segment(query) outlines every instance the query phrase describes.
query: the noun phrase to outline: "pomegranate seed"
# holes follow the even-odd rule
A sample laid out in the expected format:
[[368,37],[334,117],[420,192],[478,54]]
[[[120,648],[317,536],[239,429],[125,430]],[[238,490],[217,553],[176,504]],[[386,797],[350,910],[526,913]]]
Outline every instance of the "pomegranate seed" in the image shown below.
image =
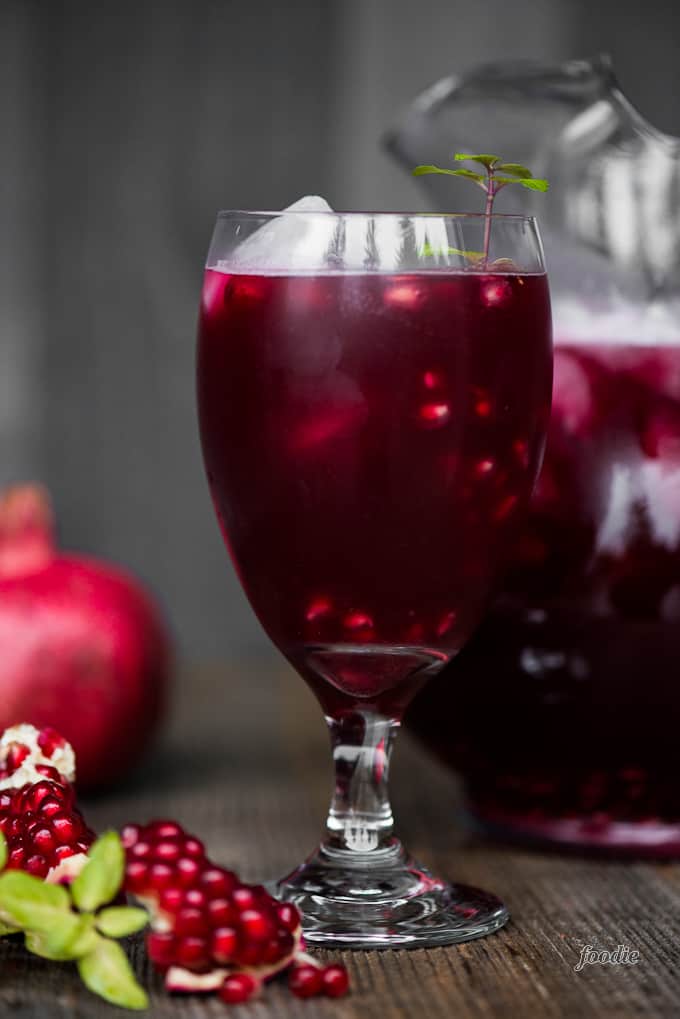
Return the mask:
[[39,827],[37,831],[31,833],[32,840],[35,848],[39,850],[41,854],[49,855],[54,849],[56,845],[55,839],[51,830],[46,827]]
[[256,994],[259,989],[258,983],[251,975],[244,973],[236,973],[227,977],[219,991],[219,996],[223,1002],[230,1004],[244,1003],[249,1000]]
[[[209,900],[207,906],[207,912],[210,922],[213,927],[219,927],[228,926],[234,922],[238,915],[237,911],[227,899],[221,898]],[[187,897],[192,894],[194,890],[187,892]]]
[[28,747],[24,744],[15,742],[9,745],[6,757],[6,767],[10,775],[19,768],[28,756],[30,752]]
[[49,867],[48,863],[44,856],[36,854],[28,858],[24,869],[31,875],[42,878],[46,877]]
[[173,887],[168,887],[161,892],[159,898],[159,905],[161,909],[174,914],[180,906],[184,898],[184,894],[181,889]]
[[238,935],[235,929],[231,927],[219,927],[213,933],[211,945],[211,955],[219,962],[225,964],[229,963],[233,960],[238,944]]
[[64,778],[58,770],[52,766],[41,764],[37,764],[35,770],[45,778],[58,783],[64,782]]
[[264,953],[264,947],[260,944],[253,942],[240,945],[235,955],[235,960],[243,966],[257,966],[262,962]]
[[288,985],[292,993],[300,998],[308,998],[319,994],[322,989],[323,983],[323,978],[321,969],[310,964],[303,964],[292,968],[288,981]]
[[193,936],[188,936],[181,939],[177,945],[176,956],[177,964],[188,969],[199,969],[206,965],[209,961],[209,951],[207,942],[204,938]]
[[181,937],[193,935],[200,936],[204,936],[207,932],[207,925],[202,912],[196,908],[187,907],[179,910],[175,919],[174,930],[177,935]]
[[240,912],[251,909],[256,906],[257,898],[252,887],[248,886],[241,886],[234,889],[231,897],[234,904]]
[[152,845],[147,841],[138,841],[133,845],[129,851],[129,856],[134,859],[141,859],[148,860],[152,854]]
[[75,844],[83,832],[83,826],[79,819],[64,812],[54,815],[51,819],[52,828],[59,843],[66,844]]
[[184,833],[180,825],[175,822],[166,820],[158,820],[153,822],[146,827],[146,833],[153,841],[160,841],[182,837]]
[[276,910],[279,923],[286,931],[294,932],[300,924],[300,915],[296,906],[290,903],[281,903],[277,905]]
[[203,859],[205,856],[205,850],[202,842],[200,840],[190,837],[184,841],[183,851],[185,856],[195,859]]
[[46,780],[41,780],[29,788],[26,801],[32,811],[37,810],[42,802],[47,798],[53,798],[54,784]]
[[169,865],[162,863],[153,863],[149,868],[149,884],[154,891],[159,892],[165,888],[169,887],[173,880],[173,870]]
[[64,746],[66,741],[54,728],[46,727],[39,732],[37,740],[38,745],[46,757],[52,757],[55,750]]
[[0,794],[0,812],[6,811],[10,809],[12,802],[12,797],[10,793],[3,790]]
[[214,867],[209,867],[204,870],[200,876],[200,886],[205,889],[210,898],[228,895],[237,886],[238,882],[236,875],[229,871]]
[[53,856],[56,864],[58,863],[63,859],[73,856],[77,852],[70,845],[59,845],[54,849]]
[[[180,885],[186,888],[192,886],[197,880],[200,874],[201,870],[199,863],[194,859],[183,857],[177,861],[175,866],[177,879]],[[160,864],[156,866],[164,866]]]
[[126,850],[130,848],[138,841],[140,833],[140,827],[135,824],[129,824],[124,826],[121,832],[121,839],[123,846]]
[[154,965],[162,969],[167,968],[174,963],[176,951],[176,940],[173,934],[153,932],[147,935],[146,945],[149,957]]
[[[154,858],[158,861],[169,863],[175,862],[180,856],[182,851],[179,842],[164,841],[156,844],[153,848],[153,852]],[[137,843],[137,845],[133,846],[131,851],[131,855],[140,855],[135,852],[142,845],[147,845],[144,843]]]
[[322,985],[324,993],[330,997],[340,997],[345,995],[349,989],[349,977],[346,968],[339,964],[332,964],[325,967],[322,972]]
[[266,913],[259,909],[247,909],[242,912],[240,916],[240,921],[242,929],[249,940],[260,942],[267,941],[275,934],[275,926],[273,921]]
[[[280,942],[278,938],[273,938],[263,947],[262,958],[262,963],[269,964],[279,961],[286,953],[282,949]],[[291,936],[291,948],[292,946],[292,938]]]
[[24,843],[15,843],[8,855],[7,866],[8,869],[23,869],[27,854]]
[[125,886],[127,890],[134,893],[143,891],[146,887],[148,876],[148,867],[143,861],[131,861],[126,865],[125,878]]
[[41,816],[50,818],[63,812],[63,805],[60,801],[53,797],[48,797],[41,802],[39,810],[40,809]]
[[207,903],[205,893],[200,889],[192,888],[183,893],[183,904],[189,907],[193,907],[197,909],[204,910]]

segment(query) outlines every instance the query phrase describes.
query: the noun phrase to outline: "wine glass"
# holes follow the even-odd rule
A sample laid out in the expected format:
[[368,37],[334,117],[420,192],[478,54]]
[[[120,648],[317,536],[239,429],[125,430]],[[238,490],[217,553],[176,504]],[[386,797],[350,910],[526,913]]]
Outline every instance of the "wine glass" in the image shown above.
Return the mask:
[[[395,835],[387,787],[390,751],[405,708],[422,685],[454,658],[481,617],[538,473],[549,415],[552,366],[549,292],[537,226],[531,217],[493,215],[488,253],[480,254],[489,217],[479,215],[300,212],[220,212],[209,252],[201,308],[197,364],[199,417],[206,470],[219,523],[243,587],[266,633],[316,693],[330,729],[336,785],[322,843],[306,862],[276,885],[276,894],[299,906],[308,943],[379,948],[447,944],[480,936],[501,927],[509,914],[495,895],[443,881],[410,858]],[[467,718],[459,725],[483,726],[483,719]]]

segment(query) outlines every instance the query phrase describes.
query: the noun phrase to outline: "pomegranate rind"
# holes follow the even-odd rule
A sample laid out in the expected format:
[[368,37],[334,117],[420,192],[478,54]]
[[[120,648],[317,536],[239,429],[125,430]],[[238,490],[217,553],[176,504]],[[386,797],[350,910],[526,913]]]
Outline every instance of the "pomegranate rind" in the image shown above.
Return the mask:
[[36,770],[38,765],[49,766],[56,769],[65,781],[71,784],[75,781],[76,772],[74,751],[71,745],[65,740],[53,750],[52,756],[45,755],[38,742],[42,731],[29,723],[22,723],[7,728],[0,739],[0,772],[5,766],[10,749],[16,743],[27,747],[29,752],[25,759],[15,771],[0,780],[0,790],[20,788],[40,781],[44,776]]
[[176,993],[209,993],[218,990],[227,976],[244,972],[263,984],[291,966],[295,962],[304,957],[305,961],[309,959],[316,968],[318,963],[305,954],[299,952],[303,929],[299,928],[294,932],[294,944],[292,950],[275,963],[258,966],[233,966],[217,968],[205,973],[196,973],[177,966],[172,966],[166,971],[165,984],[167,990]]
[[84,853],[77,853],[60,861],[60,863],[49,871],[45,879],[49,883],[66,883],[70,884],[80,873],[88,861],[88,856]]

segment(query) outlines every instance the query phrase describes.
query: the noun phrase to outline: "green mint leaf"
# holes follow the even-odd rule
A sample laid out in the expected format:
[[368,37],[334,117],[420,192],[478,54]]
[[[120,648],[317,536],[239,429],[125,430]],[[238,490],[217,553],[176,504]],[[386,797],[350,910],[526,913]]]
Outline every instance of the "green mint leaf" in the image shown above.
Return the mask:
[[116,942],[100,937],[95,948],[77,962],[81,978],[91,991],[113,1004],[131,1009],[141,1010],[148,1007],[148,998],[142,987],[137,983],[127,958],[120,945]]
[[70,886],[74,903],[81,911],[91,912],[108,903],[113,899],[122,884],[124,868],[124,852],[118,833],[111,831],[101,836],[90,849],[88,862]]
[[19,930],[19,928],[9,926],[1,922],[0,923],[0,937],[4,937],[4,936],[17,933]]
[[514,178],[531,178],[534,176],[529,169],[521,164],[513,163],[501,163],[494,168],[499,172],[507,174]]
[[101,911],[96,918],[96,924],[100,932],[108,937],[117,938],[125,937],[143,929],[149,923],[149,916],[145,909],[135,907],[110,907]]
[[23,872],[14,870],[6,871],[0,877],[0,920],[7,925],[27,930],[42,932],[50,932],[71,916],[69,894],[62,885],[50,884]]
[[472,161],[477,162],[489,169],[494,168],[496,164],[501,161],[501,157],[490,154],[474,154],[454,153],[454,161]]
[[432,165],[421,165],[414,168],[412,172],[416,176],[428,174],[439,174],[464,177],[474,180],[483,185],[485,179],[484,175],[476,173],[472,171],[463,169],[457,170],[442,168]]
[[40,932],[30,931],[26,933],[25,940],[26,948],[31,952],[44,958],[57,961],[76,960],[92,951],[97,942],[97,935],[94,929],[94,921],[91,915],[79,915],[72,913],[66,915],[50,932]]
[[2,871],[6,865],[8,854],[8,849],[6,840],[3,833],[0,831],[0,871]]
[[541,192],[546,192],[549,188],[549,182],[544,179],[539,179],[533,178],[531,179],[522,179],[516,182],[528,189]]

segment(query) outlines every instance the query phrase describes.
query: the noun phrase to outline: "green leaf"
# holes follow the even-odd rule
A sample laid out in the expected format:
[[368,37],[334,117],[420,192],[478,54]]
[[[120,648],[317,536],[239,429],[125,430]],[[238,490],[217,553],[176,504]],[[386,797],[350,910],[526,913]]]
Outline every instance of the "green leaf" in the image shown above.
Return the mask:
[[76,960],[92,951],[97,942],[97,935],[94,929],[94,920],[92,916],[72,913],[64,917],[50,932],[40,932],[30,931],[26,933],[25,941],[26,947],[32,953],[51,960],[59,961]]
[[19,928],[8,926],[1,922],[0,923],[0,937],[8,935],[17,933],[19,930]]
[[501,157],[490,154],[471,154],[458,153],[454,154],[454,161],[472,161],[477,162],[483,165],[488,169],[494,168],[496,163],[500,162]]
[[120,945],[115,941],[99,938],[96,947],[78,961],[78,967],[82,980],[91,991],[113,1004],[128,1008],[141,1010],[148,1007],[148,998],[142,987],[137,983],[127,958]]
[[516,178],[531,178],[534,176],[528,168],[520,164],[514,163],[502,163],[495,167],[495,170],[509,175]]
[[483,185],[485,179],[484,175],[476,173],[472,171],[463,169],[458,170],[454,170],[446,168],[442,168],[432,165],[421,165],[414,168],[412,175],[439,174],[464,177],[472,179]]
[[149,915],[145,909],[134,907],[110,907],[101,911],[96,918],[97,927],[104,934],[110,937],[118,938],[130,935],[144,928],[149,923]]
[[101,836],[90,849],[88,862],[70,886],[74,903],[82,911],[91,912],[108,903],[113,899],[122,884],[124,868],[124,851],[117,832],[111,831]]
[[9,870],[0,875],[0,920],[5,924],[20,928],[42,932],[48,932],[56,928],[58,924],[67,921],[71,915],[69,894],[61,885],[49,884],[22,871]]
[[549,188],[549,182],[544,179],[539,179],[534,178],[530,179],[522,179],[517,182],[527,189],[542,192],[546,192]]
[[4,869],[7,861],[8,853],[7,843],[3,833],[0,831],[0,872]]

